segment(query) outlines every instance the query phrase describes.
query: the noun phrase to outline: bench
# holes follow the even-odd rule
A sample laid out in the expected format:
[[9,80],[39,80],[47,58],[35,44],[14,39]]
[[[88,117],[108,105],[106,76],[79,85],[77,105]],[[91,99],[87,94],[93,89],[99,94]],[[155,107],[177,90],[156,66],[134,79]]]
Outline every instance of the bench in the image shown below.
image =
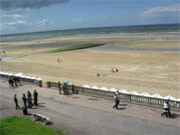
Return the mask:
[[42,125],[47,125],[49,122],[50,118],[47,117],[43,115],[39,114],[33,114],[34,118],[34,121],[40,121],[44,124]]

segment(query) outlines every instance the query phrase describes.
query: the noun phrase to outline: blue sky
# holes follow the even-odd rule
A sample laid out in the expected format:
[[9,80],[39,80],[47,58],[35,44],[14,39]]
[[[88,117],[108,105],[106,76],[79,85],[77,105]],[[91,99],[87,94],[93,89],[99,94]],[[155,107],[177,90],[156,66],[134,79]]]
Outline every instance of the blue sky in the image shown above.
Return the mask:
[[90,27],[118,26],[129,25],[157,24],[180,23],[180,0],[0,0],[0,34],[22,33],[27,32],[42,31],[55,30],[68,29]]

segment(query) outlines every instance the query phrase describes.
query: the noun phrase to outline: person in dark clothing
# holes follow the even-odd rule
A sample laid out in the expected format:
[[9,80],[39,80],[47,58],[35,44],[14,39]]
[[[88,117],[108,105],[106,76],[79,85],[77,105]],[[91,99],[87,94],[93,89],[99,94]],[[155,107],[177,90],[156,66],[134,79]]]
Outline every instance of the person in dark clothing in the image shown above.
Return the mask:
[[27,93],[28,106],[30,108],[32,108],[32,96],[29,90]]
[[17,80],[16,78],[13,78],[14,83],[15,87],[18,87]]
[[16,93],[14,96],[15,108],[16,110],[21,108],[19,106],[18,104],[18,101]]
[[30,91],[27,91],[27,97],[32,97],[32,95]]
[[16,82],[20,85],[18,86],[22,86],[21,81],[20,82],[19,78],[16,77]]
[[34,105],[37,106],[38,104],[38,94],[36,90],[35,89],[33,94],[34,100]]
[[26,105],[27,107],[27,99],[25,94],[23,94],[22,99],[25,107]]
[[61,83],[59,81],[58,84],[59,94],[61,94]]
[[9,82],[9,86],[13,88],[14,86],[14,81],[11,79],[9,79],[8,84]]
[[116,93],[113,98],[114,98],[115,103],[116,104],[112,107],[118,109],[119,101],[118,95]]
[[27,106],[23,106],[22,109],[23,115],[28,115],[28,107]]
[[168,106],[168,113],[169,117],[172,117],[170,109],[170,105],[168,100],[167,102]]
[[28,107],[31,108],[32,108],[32,98],[30,97],[29,96],[27,100],[28,102]]
[[75,87],[73,83],[72,88],[72,93],[75,94]]

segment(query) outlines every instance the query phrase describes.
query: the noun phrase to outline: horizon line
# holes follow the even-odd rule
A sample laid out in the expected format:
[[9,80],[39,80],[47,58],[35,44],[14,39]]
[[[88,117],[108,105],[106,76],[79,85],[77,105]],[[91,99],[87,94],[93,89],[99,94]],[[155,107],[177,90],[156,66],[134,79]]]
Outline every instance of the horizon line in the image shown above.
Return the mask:
[[26,32],[18,33],[4,34],[0,34],[0,36],[9,36],[13,35],[11,36],[16,35],[30,34],[37,33],[52,32],[57,31],[61,31],[76,30],[91,29],[101,28],[105,28],[118,27],[125,27],[140,26],[146,26],[161,25],[178,25],[179,24],[180,26],[180,23],[166,23],[162,24],[145,24],[131,25],[122,25],[116,26],[118,25],[112,26],[105,26],[95,27],[97,26],[93,27],[87,27],[77,28],[63,29],[52,30],[42,31],[38,31]]

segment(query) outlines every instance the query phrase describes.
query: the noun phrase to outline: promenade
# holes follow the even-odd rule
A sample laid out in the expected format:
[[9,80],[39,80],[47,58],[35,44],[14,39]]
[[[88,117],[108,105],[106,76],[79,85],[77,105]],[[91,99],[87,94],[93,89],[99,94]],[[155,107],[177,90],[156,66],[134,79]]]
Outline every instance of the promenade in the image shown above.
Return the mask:
[[[27,93],[28,90],[32,92],[36,89],[39,94],[39,106],[32,109],[29,109],[29,113],[37,113],[42,114],[50,118],[52,123],[50,127],[64,131],[71,135],[180,135],[180,112],[172,112],[175,118],[169,119],[160,116],[163,110],[164,109],[152,108],[147,106],[143,106],[122,102],[118,110],[113,109],[114,102],[112,100],[108,100],[87,96],[77,94],[65,96],[63,95],[59,95],[59,92],[57,90],[35,87],[37,86],[26,85],[16,88],[9,88],[8,84],[4,80],[0,80],[0,119],[7,116],[14,115],[23,116],[21,110],[15,110],[13,98],[14,94],[16,93],[18,97],[20,106],[22,106],[22,102],[21,98],[23,93]],[[25,116],[31,119],[34,118],[31,116]]]

